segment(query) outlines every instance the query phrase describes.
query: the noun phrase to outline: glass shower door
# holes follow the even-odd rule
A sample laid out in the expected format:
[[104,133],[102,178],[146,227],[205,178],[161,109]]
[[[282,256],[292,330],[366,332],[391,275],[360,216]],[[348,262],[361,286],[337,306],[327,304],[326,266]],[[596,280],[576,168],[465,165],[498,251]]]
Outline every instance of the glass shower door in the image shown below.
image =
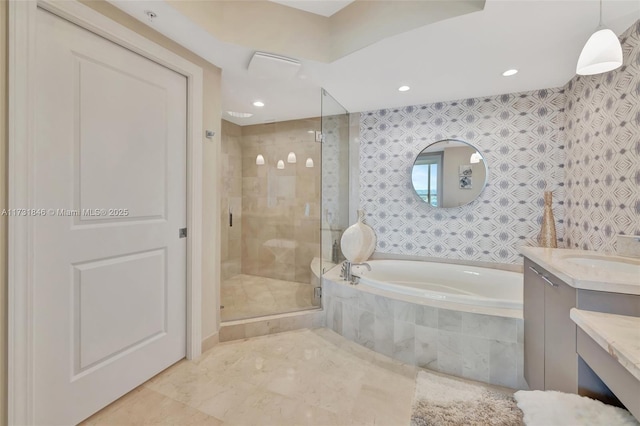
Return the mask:
[[349,225],[349,115],[347,110],[327,92],[323,88],[321,101],[322,163],[321,232],[321,257],[320,261],[322,274],[345,260],[340,249],[340,242],[343,232]]

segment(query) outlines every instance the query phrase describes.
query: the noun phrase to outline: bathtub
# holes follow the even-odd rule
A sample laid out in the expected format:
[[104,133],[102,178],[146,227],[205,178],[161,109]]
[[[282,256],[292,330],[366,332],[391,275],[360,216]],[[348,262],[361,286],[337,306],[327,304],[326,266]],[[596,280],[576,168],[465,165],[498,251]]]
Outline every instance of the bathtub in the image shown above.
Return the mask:
[[521,310],[523,305],[523,274],[515,272],[455,264],[399,260],[373,260],[368,262],[372,269],[370,272],[361,266],[354,267],[354,274],[360,276],[359,286],[369,287],[412,297],[458,304],[482,307]]
[[370,260],[372,271],[357,265],[353,270],[354,274],[361,277],[358,285],[353,285],[341,278],[339,265],[324,273],[322,280],[322,295],[326,326],[351,341],[408,364],[487,383],[519,389],[528,389],[523,376],[524,344],[524,323],[522,314],[523,276],[520,272],[453,264],[407,260]]

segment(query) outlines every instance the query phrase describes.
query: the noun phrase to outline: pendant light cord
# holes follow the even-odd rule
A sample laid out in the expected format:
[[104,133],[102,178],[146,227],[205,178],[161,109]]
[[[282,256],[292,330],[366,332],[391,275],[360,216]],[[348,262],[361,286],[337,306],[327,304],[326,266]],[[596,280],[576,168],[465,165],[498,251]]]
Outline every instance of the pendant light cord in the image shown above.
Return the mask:
[[599,5],[599,27],[602,27],[602,4],[603,0],[600,0]]

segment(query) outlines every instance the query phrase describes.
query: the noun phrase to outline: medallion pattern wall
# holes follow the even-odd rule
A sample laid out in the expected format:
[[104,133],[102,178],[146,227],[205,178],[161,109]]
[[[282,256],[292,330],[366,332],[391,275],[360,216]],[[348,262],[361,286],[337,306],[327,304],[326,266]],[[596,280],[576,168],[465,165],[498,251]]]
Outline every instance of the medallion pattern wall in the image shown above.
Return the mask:
[[623,46],[624,64],[618,70],[594,76],[577,76],[564,87],[567,95],[565,136],[567,153],[566,176],[566,237],[568,247],[609,252],[615,252],[615,234],[640,235],[640,19],[620,37]]
[[[564,150],[561,142],[565,94],[561,88],[528,92],[365,112],[361,114],[360,177],[360,204],[366,215],[366,222],[375,229],[378,239],[377,252],[518,264],[521,260],[517,247],[523,245],[534,245],[539,231],[545,188],[554,191],[554,205],[559,239],[563,234],[563,184]],[[411,187],[411,169],[416,155],[430,143],[448,138],[465,140],[480,149],[488,165],[488,180],[486,188],[477,200],[466,206],[447,209],[434,209],[419,200]]]

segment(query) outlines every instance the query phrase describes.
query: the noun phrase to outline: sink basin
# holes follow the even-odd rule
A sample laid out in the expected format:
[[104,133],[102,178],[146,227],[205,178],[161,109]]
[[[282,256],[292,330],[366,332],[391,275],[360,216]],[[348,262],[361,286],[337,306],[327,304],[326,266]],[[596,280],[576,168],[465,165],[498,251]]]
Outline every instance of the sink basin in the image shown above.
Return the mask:
[[604,270],[621,273],[632,274],[636,274],[640,277],[640,262],[632,259],[623,259],[605,256],[591,255],[570,255],[568,256],[563,256],[563,260],[573,264],[598,270]]

